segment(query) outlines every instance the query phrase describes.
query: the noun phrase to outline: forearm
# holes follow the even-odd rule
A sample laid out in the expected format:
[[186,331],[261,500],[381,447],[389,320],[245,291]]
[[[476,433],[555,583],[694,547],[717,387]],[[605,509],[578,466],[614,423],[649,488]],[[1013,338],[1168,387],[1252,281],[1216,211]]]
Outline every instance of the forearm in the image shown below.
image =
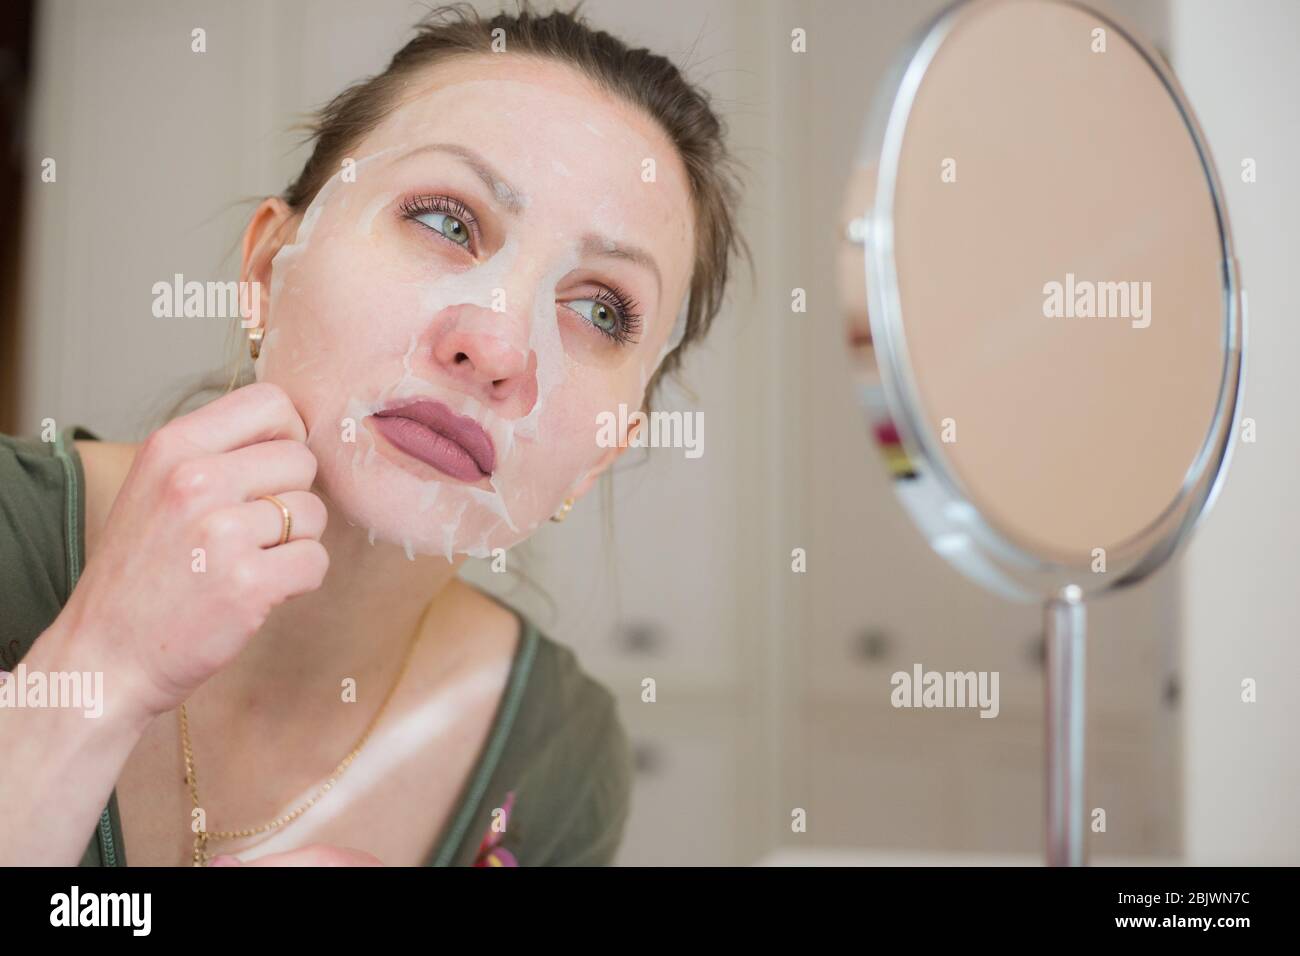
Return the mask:
[[[45,706],[0,706],[0,865],[77,865],[125,764],[147,724],[147,717],[114,697],[115,688],[109,674],[102,678],[102,714],[90,717],[83,707],[48,706],[56,700],[47,700]],[[43,675],[50,688],[52,675],[89,672],[94,665],[77,658],[59,627],[53,627],[35,642],[21,663],[22,671],[8,677],[16,694],[25,689],[17,684],[18,673]]]

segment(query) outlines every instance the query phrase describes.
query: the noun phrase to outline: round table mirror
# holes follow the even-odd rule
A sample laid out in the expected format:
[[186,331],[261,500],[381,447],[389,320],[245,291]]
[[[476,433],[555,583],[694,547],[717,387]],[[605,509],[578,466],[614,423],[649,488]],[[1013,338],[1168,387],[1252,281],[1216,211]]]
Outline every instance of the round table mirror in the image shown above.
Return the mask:
[[1047,635],[1047,860],[1054,865],[1084,863],[1083,744],[1084,598],[1141,581],[1175,551],[1210,504],[1225,471],[1234,435],[1241,380],[1244,297],[1215,166],[1185,96],[1164,57],[1131,28],[1083,5],[1055,0],[971,0],[950,6],[915,38],[885,82],[864,128],[860,153],[845,193],[843,277],[850,349],[872,440],[884,454],[896,491],[931,545],[962,571],[1008,599],[1044,603]]

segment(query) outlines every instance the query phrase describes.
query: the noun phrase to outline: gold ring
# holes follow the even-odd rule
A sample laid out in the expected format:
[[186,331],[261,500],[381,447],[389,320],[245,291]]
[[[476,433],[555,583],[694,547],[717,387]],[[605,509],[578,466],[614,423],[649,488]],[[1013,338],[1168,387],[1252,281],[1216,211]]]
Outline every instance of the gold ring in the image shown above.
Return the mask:
[[279,508],[281,512],[283,521],[281,537],[278,543],[280,545],[287,543],[290,539],[292,527],[292,518],[289,510],[280,499],[272,495],[263,495],[256,500],[268,500]]

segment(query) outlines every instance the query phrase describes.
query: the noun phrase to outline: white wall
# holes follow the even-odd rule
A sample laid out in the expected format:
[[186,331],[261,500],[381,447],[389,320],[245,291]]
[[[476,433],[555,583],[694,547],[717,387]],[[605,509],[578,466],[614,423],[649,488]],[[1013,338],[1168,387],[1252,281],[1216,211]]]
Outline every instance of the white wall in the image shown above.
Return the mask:
[[[1172,5],[1173,62],[1207,136],[1223,181],[1249,305],[1243,414],[1257,421],[1257,442],[1239,443],[1223,493],[1192,543],[1184,565],[1186,859],[1193,864],[1300,864],[1300,699],[1295,689],[1300,670],[1300,510],[1295,480],[1300,470],[1300,335],[1294,278],[1300,253],[1300,61],[1295,44],[1300,33],[1300,6],[1290,0],[1254,0],[1250,4],[1181,0]],[[1249,677],[1258,684],[1257,703],[1242,703],[1241,681]],[[1257,161],[1258,182],[1242,183],[1241,160]]]

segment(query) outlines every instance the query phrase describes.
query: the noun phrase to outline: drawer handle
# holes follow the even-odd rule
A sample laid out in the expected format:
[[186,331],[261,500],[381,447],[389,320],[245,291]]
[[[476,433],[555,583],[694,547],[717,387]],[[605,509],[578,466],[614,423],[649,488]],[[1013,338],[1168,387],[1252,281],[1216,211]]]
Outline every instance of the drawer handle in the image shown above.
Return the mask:
[[666,643],[661,628],[650,622],[631,622],[622,626],[617,636],[617,643],[620,649],[627,653],[652,655],[660,653]]
[[665,762],[662,748],[652,742],[636,741],[632,746],[634,769],[635,773],[656,776],[662,773]]
[[893,655],[895,641],[882,628],[868,628],[858,634],[853,643],[853,652],[858,659],[873,663],[882,661]]
[[1045,670],[1046,648],[1046,637],[1045,632],[1038,632],[1026,641],[1025,653],[1027,660],[1035,670]]
[[1172,673],[1166,676],[1162,697],[1163,703],[1171,710],[1176,710],[1179,706],[1181,695],[1181,685],[1178,674]]

